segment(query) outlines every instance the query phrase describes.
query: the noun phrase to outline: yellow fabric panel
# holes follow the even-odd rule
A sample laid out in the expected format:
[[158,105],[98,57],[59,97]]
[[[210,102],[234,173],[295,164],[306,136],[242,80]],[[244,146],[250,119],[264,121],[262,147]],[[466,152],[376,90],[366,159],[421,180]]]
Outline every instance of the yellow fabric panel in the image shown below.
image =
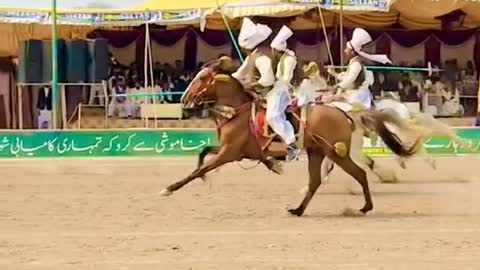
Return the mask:
[[368,13],[362,14],[348,15],[344,16],[344,26],[351,28],[357,27],[376,28],[386,28],[396,23],[398,17],[398,13],[392,12],[390,13]]
[[[216,13],[219,5],[222,6],[222,10],[225,15],[232,18],[251,16],[261,16],[284,17],[297,15],[311,8],[296,4],[286,3],[280,0],[217,0],[191,0],[171,1],[169,0],[152,0],[134,7],[130,10],[142,11],[147,10],[159,11],[163,10],[168,11],[192,10],[199,9],[205,10],[206,14],[211,14]],[[234,7],[230,7],[227,5],[237,5]]]
[[[181,0],[177,1],[165,0],[151,0],[136,6],[132,7],[131,11],[132,10],[140,11],[147,10],[153,10],[157,11],[168,10],[174,11],[179,10],[206,9],[217,7],[217,0]],[[245,3],[247,0],[218,0],[218,4],[222,5],[227,4]]]
[[392,11],[400,13],[399,22],[402,26],[411,29],[440,29],[441,25],[440,21],[435,19],[435,17],[450,13],[455,10],[460,9],[466,13],[466,18],[464,22],[464,28],[474,28],[480,26],[480,2],[453,0],[432,1],[430,0],[398,0],[392,4]]
[[466,1],[446,0],[441,1],[423,0],[399,0],[393,3],[392,8],[393,9],[411,18],[427,18],[431,19],[437,16],[443,15],[455,10],[464,8]]
[[[318,21],[313,21],[301,16],[297,16],[290,24],[289,27],[295,30],[306,30],[317,29],[321,30],[322,29],[322,25],[320,20]],[[335,20],[335,15],[331,13],[325,14],[324,12],[324,17],[325,25],[328,29],[328,27],[332,27]]]
[[[0,23],[0,33],[2,33],[3,39],[0,43],[0,56],[14,56],[18,55],[19,43],[20,41],[32,39],[45,40],[51,40],[51,25],[27,24],[12,24]],[[58,35],[60,39],[70,40],[73,39],[86,39],[88,33],[94,30],[94,28],[87,26],[83,27],[73,26],[58,26]]]
[[289,3],[282,3],[278,0],[268,0],[269,3],[262,5],[260,2],[262,1],[257,1],[255,5],[244,6],[228,7],[223,7],[222,11],[227,17],[234,18],[256,16],[283,17],[289,17],[298,15],[302,14],[312,8],[305,6]]

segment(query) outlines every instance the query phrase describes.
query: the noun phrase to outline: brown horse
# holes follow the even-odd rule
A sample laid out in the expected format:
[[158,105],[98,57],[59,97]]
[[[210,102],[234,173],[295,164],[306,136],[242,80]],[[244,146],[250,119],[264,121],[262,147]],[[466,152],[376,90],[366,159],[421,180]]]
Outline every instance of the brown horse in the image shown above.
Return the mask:
[[[279,164],[274,158],[268,157],[255,135],[251,112],[252,98],[239,82],[217,66],[203,69],[196,77],[195,81],[189,87],[182,100],[184,106],[197,106],[209,103],[213,112],[219,137],[220,146],[205,148],[199,158],[199,167],[184,179],[173,184],[161,191],[161,195],[170,195],[196,178],[204,177],[206,173],[228,163],[245,159],[257,160],[276,173],[282,173]],[[349,153],[352,131],[356,129],[353,120],[345,113],[338,108],[322,105],[316,105],[309,108],[306,121],[303,125],[305,135],[303,144],[308,156],[309,183],[307,192],[299,208],[287,210],[292,214],[301,216],[321,183],[321,163],[326,156],[357,180],[362,187],[366,204],[359,210],[362,215],[373,209],[373,205],[365,171],[351,160]],[[407,148],[397,137],[386,128],[385,123],[390,121],[389,115],[385,113],[373,112],[365,112],[362,123],[377,133],[389,147],[392,151],[401,156],[408,157],[416,153],[419,148],[420,141],[415,142],[413,146]],[[205,156],[210,153],[217,154],[205,163],[203,163]],[[295,126],[300,127],[300,120],[296,120]]]

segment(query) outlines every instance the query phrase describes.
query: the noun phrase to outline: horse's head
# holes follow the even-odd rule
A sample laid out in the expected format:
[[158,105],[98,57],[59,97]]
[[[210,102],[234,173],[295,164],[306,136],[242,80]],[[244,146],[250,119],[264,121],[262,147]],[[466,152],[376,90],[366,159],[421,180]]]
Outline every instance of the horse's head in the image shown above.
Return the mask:
[[230,74],[233,72],[233,65],[230,58],[226,57],[223,57],[219,59],[205,64],[195,77],[187,88],[181,100],[185,107],[196,107],[211,103],[215,103],[217,99],[217,85],[234,81]]

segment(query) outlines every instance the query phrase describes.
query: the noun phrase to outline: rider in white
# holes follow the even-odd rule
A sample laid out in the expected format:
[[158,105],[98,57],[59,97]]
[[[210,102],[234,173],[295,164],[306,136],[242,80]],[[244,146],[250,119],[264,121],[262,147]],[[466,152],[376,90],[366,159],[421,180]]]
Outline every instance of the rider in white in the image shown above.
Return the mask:
[[338,74],[331,68],[329,69],[329,73],[337,77],[340,82],[336,86],[339,90],[347,92],[345,99],[351,104],[361,104],[367,109],[371,107],[371,99],[369,87],[373,82],[373,72],[367,71],[362,62],[361,58],[384,64],[391,63],[391,60],[385,55],[372,55],[362,51],[363,47],[372,41],[372,39],[368,33],[364,29],[356,28],[353,33],[351,40],[347,42],[345,53],[350,59],[346,72]]
[[306,106],[310,103],[313,103],[317,97],[321,95],[320,91],[324,91],[328,89],[327,81],[320,75],[320,71],[318,66],[315,62],[311,62],[306,66],[304,66],[303,71],[304,75],[301,83],[294,92],[296,92],[297,104],[300,107]]
[[276,70],[276,80],[272,89],[266,95],[267,106],[266,113],[266,120],[274,132],[280,136],[288,146],[288,151],[287,162],[297,158],[298,152],[294,129],[290,122],[286,118],[286,109],[292,103],[289,94],[289,90],[291,87],[291,81],[294,75],[294,71],[297,64],[297,59],[295,53],[287,48],[287,40],[294,34],[287,26],[283,26],[270,45],[273,50],[274,57],[279,59]]
[[257,86],[268,89],[273,86],[275,80],[273,71],[271,58],[267,56],[267,54],[256,48],[263,42],[274,32],[266,25],[253,23],[250,19],[244,17],[241,30],[238,39],[239,46],[250,54],[248,55],[245,60],[236,72],[231,75],[243,84],[246,89],[254,88]]

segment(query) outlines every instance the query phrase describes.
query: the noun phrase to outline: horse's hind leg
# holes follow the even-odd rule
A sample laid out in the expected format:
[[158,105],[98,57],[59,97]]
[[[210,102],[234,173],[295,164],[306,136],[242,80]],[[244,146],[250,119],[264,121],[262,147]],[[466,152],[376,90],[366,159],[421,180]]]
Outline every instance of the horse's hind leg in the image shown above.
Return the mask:
[[332,156],[332,158],[343,170],[349,174],[358,181],[358,182],[362,187],[365,199],[365,203],[364,207],[359,211],[365,214],[373,209],[373,205],[367,179],[367,175],[365,171],[360,167],[349,157],[342,158],[337,156]]
[[308,189],[302,202],[298,208],[294,209],[287,210],[292,214],[298,216],[302,216],[306,208],[313,197],[318,188],[321,184],[322,179],[321,178],[321,167],[324,156],[323,152],[320,150],[307,149],[308,158],[309,180],[309,184]]
[[174,183],[169,186],[161,191],[160,195],[166,196],[171,195],[175,191],[181,188],[190,182],[199,177],[203,177],[206,173],[234,160],[235,159],[231,157],[230,153],[227,152],[225,147],[222,147],[216,156],[209,160],[198,168],[188,176],[180,181]]
[[[335,163],[330,159],[328,158],[324,158],[323,162],[322,160],[321,171],[321,175],[322,183],[327,183],[328,180],[331,172],[333,171]],[[308,185],[307,185],[299,191],[302,194],[306,194],[308,191]]]
[[[218,146],[208,146],[204,148],[200,154],[199,153],[198,160],[197,169],[198,169],[204,164],[205,158],[208,154],[218,154],[219,150],[220,152],[220,147]],[[206,180],[206,176],[205,175],[200,177],[204,181]]]

